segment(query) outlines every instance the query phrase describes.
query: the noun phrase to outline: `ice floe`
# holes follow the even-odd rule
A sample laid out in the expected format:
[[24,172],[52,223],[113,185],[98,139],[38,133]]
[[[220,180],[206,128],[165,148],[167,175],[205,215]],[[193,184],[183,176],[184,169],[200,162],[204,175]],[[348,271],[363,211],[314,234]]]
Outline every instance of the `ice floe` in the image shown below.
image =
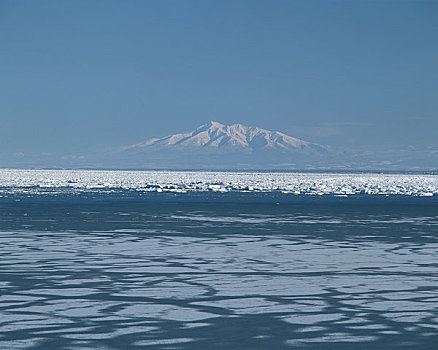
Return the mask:
[[27,192],[58,190],[90,191],[107,190],[129,190],[151,192],[172,192],[176,193],[197,192],[275,192],[298,195],[336,195],[340,196],[363,195],[395,195],[418,196],[438,196],[438,175],[414,174],[393,174],[359,173],[342,174],[336,173],[294,173],[240,172],[219,172],[155,171],[121,171],[99,170],[32,170],[0,169],[0,195],[12,192]]

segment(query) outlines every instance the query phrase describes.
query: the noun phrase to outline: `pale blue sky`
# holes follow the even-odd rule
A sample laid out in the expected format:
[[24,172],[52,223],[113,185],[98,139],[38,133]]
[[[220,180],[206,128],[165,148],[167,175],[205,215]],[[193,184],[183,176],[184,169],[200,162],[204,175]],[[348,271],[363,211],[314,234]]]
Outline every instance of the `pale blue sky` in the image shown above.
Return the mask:
[[438,145],[438,1],[356,0],[335,1],[253,0],[62,1],[0,0],[0,145],[2,152],[72,152],[131,144],[148,138],[191,129],[210,120],[231,123],[237,122],[283,131],[310,141],[352,147],[375,145]]

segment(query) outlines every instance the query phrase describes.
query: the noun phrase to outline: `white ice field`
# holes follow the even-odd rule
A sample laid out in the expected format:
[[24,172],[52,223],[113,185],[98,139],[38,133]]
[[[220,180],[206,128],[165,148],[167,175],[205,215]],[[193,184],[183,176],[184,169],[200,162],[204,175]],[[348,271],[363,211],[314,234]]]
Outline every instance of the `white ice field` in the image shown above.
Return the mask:
[[96,190],[121,190],[126,189],[138,191],[173,192],[185,193],[194,191],[237,192],[276,192],[300,195],[390,195],[421,196],[438,196],[438,175],[412,174],[392,174],[358,173],[345,174],[333,173],[278,173],[236,172],[219,172],[155,171],[67,170],[34,170],[0,169],[0,191],[4,193],[20,191],[52,189],[79,191]]

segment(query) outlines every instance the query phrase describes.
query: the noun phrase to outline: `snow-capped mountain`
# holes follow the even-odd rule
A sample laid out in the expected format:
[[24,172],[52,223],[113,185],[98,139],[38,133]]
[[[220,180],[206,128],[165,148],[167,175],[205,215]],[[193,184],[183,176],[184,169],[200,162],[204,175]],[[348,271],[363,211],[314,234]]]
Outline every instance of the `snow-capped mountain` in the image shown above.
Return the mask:
[[159,150],[204,151],[210,151],[241,152],[250,153],[263,150],[268,151],[293,152],[300,151],[304,152],[325,151],[328,147],[304,141],[285,134],[278,131],[271,131],[256,127],[245,126],[240,124],[226,125],[212,121],[209,123],[201,126],[191,132],[175,134],[160,138],[153,138],[147,141],[124,147],[124,151]]
[[301,168],[308,166],[318,165],[330,158],[334,151],[329,147],[301,140],[277,131],[270,131],[258,127],[246,126],[240,124],[226,125],[213,121],[192,131],[170,135],[160,138],[153,138],[146,141],[123,147],[119,153],[120,161],[124,163],[126,167],[151,168],[194,169],[262,169]]

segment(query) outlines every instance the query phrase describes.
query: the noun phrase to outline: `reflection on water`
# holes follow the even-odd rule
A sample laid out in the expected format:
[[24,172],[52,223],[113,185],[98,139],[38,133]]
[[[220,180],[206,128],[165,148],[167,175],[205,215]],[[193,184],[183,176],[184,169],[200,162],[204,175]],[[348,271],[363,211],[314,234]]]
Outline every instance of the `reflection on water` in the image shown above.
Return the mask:
[[339,202],[315,205],[307,203],[208,203],[148,203],[144,201],[52,201],[1,202],[0,265],[0,349],[319,349],[382,348],[434,349],[438,338],[438,209],[433,205],[401,205],[389,201],[384,204]]

